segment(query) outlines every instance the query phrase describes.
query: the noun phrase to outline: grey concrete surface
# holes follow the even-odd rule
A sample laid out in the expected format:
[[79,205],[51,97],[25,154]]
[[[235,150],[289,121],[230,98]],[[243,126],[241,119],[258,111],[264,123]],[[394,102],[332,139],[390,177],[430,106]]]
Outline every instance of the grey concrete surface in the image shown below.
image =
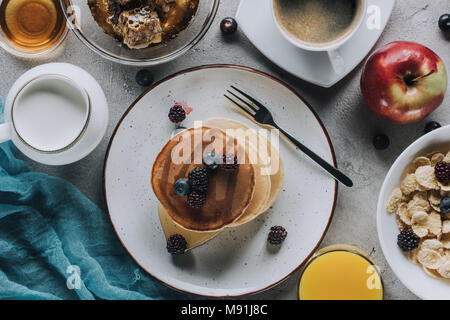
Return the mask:
[[[315,108],[330,133],[336,152],[339,167],[351,175],[356,185],[351,189],[340,187],[337,206],[333,222],[321,246],[339,243],[355,244],[371,254],[381,269],[385,286],[385,299],[418,299],[396,277],[383,257],[376,232],[376,208],[377,196],[385,174],[398,155],[411,143],[422,135],[425,123],[429,120],[438,120],[442,125],[450,123],[450,100],[448,96],[441,107],[426,120],[412,125],[395,125],[378,117],[369,111],[362,100],[359,87],[362,63],[341,82],[329,89],[320,88],[297,79],[278,68],[258,52],[241,32],[226,38],[220,32],[219,25],[221,18],[235,15],[239,0],[223,0],[216,18],[209,32],[199,45],[178,60],[151,69],[157,80],[185,68],[206,64],[221,63],[238,64],[262,70],[282,79],[291,85]],[[40,64],[50,62],[68,62],[85,68],[97,79],[105,91],[110,105],[110,122],[107,133],[100,146],[88,157],[73,165],[61,167],[49,167],[28,161],[35,170],[64,178],[71,182],[101,207],[105,208],[102,187],[102,176],[103,162],[108,141],[116,124],[126,109],[144,89],[133,80],[138,69],[105,61],[85,47],[74,35],[70,34],[64,46],[54,54],[43,59],[33,61],[18,59],[0,50],[0,95],[5,97],[12,83],[26,70]],[[433,49],[443,58],[446,65],[450,67],[450,39],[438,29],[437,22],[441,14],[450,12],[450,0],[397,0],[391,19],[376,47],[397,40],[417,41]],[[296,299],[297,272],[288,280],[276,287],[250,298],[257,299]],[[385,132],[391,139],[391,145],[387,151],[376,151],[371,144],[374,133]]]

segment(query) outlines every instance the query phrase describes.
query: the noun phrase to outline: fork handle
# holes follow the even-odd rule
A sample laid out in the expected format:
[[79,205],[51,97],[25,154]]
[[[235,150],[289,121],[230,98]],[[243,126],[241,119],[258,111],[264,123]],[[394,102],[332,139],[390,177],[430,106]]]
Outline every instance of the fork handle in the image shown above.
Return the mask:
[[323,159],[289,134],[273,122],[274,127],[276,128],[287,138],[303,152],[335,178],[337,180],[343,184],[348,187],[353,187],[353,181],[336,168]]

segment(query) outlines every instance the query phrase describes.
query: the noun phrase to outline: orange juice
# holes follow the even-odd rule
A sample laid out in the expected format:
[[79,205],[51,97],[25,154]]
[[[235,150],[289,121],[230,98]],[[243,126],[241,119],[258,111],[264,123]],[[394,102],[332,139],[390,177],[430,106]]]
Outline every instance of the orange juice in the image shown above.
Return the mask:
[[370,259],[358,249],[351,246],[352,250],[344,249],[338,249],[336,247],[327,249],[321,251],[309,261],[302,274],[299,285],[299,298],[302,300],[383,300],[383,288],[380,276],[376,267]]

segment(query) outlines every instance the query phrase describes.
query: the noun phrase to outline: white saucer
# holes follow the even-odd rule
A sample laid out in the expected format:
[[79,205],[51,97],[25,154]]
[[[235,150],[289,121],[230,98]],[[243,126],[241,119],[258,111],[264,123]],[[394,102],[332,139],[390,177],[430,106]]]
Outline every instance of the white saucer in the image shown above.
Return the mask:
[[[108,104],[104,93],[101,87],[95,79],[86,71],[74,65],[66,63],[51,63],[41,65],[31,69],[18,78],[11,88],[5,101],[5,106],[12,104],[16,95],[25,84],[36,77],[47,74],[60,75],[64,76],[72,80],[80,86],[85,89],[91,101],[92,108],[89,123],[83,136],[74,146],[67,150],[56,154],[52,154],[40,153],[28,148],[19,146],[20,151],[30,158],[41,163],[49,165],[64,165],[78,161],[84,158],[96,148],[103,138],[107,128],[109,117]],[[10,121],[10,115],[5,115],[5,120]]]
[[361,62],[370,51],[380,36],[388,21],[394,6],[395,0],[367,0],[368,6],[375,5],[380,8],[381,18],[381,29],[369,30],[366,26],[366,21],[364,21],[361,28],[339,49],[345,61],[345,72],[339,75],[334,72],[326,52],[311,52],[303,50],[295,46],[283,37],[277,28],[273,19],[271,8],[272,0],[241,0],[236,16],[240,27],[248,38],[258,50],[274,63],[283,69],[304,80],[323,87],[331,87],[346,76],[349,73]]
[[[308,158],[285,141],[280,141],[280,154],[283,161],[285,176],[283,189],[273,207],[253,221],[240,227],[225,230],[207,243],[182,256],[173,257],[167,253],[165,237],[158,216],[158,201],[153,192],[150,183],[150,176],[153,163],[157,155],[170,137],[175,127],[168,119],[168,112],[175,102],[185,102],[194,110],[182,124],[187,127],[193,126],[194,121],[215,118],[225,118],[237,120],[252,128],[258,127],[239,112],[223,95],[230,85],[236,85],[269,106],[278,124],[295,136],[329,162],[335,164],[333,148],[323,124],[309,106],[291,89],[282,82],[270,76],[249,68],[225,65],[216,65],[195,68],[172,75],[158,83],[137,99],[121,119],[111,139],[106,158],[104,179],[105,197],[112,224],[123,245],[142,268],[165,284],[182,291],[204,296],[221,297],[234,297],[259,292],[277,284],[295,271],[313,254],[326,232],[334,210],[337,193],[337,182]],[[289,236],[278,251],[267,247],[267,237],[270,227],[275,225],[285,226]]]

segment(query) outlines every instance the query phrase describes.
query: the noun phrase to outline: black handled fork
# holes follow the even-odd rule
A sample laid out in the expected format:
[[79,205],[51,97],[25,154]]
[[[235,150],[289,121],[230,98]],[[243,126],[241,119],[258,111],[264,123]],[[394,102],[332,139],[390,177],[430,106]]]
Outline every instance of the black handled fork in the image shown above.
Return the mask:
[[261,103],[241,90],[233,86],[230,87],[239,93],[248,100],[243,99],[230,90],[227,90],[228,93],[245,105],[245,107],[232,98],[225,94],[224,96],[245,113],[253,120],[257,122],[258,124],[271,126],[277,129],[289,140],[310,158],[318,164],[330,174],[338,181],[348,187],[352,187],[353,183],[351,179],[319,156],[293,137],[288,133],[276,124],[270,111]]

